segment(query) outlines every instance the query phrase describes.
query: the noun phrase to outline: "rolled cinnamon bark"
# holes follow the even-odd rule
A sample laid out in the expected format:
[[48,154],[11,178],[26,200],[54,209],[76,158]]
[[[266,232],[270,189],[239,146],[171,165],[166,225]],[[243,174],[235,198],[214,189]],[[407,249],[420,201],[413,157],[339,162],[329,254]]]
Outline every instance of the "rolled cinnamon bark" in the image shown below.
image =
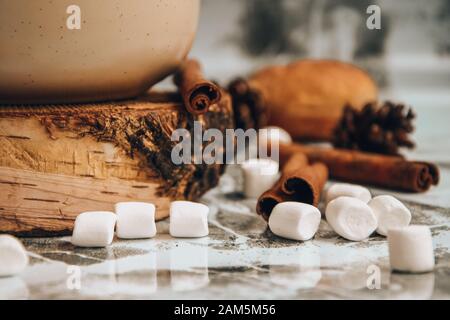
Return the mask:
[[262,194],[259,198],[257,203],[256,212],[260,215],[267,221],[268,221],[271,213],[273,209],[277,204],[288,201],[293,201],[293,196],[283,193],[281,189],[281,178],[271,189]]
[[439,169],[435,164],[424,162],[418,162],[410,161],[398,156],[390,156],[340,149],[325,148],[314,146],[309,146],[298,144],[280,144],[280,163],[286,162],[294,153],[305,153],[311,162],[320,162],[325,164],[328,168],[331,177],[335,179],[353,183],[365,184],[390,189],[412,192],[425,192],[433,185],[439,184]]
[[318,163],[311,165],[308,164],[307,157],[301,153],[296,153],[289,158],[282,170],[282,175],[278,182],[271,189],[267,191],[258,199],[256,211],[266,220],[268,220],[273,209],[279,203],[288,201],[301,202],[317,206],[320,199],[320,195],[328,177],[328,171],[325,165]]
[[319,204],[321,193],[328,178],[328,168],[322,163],[315,163],[311,165],[307,165],[302,167],[300,166],[294,167],[298,153],[297,155],[292,156],[286,165],[286,172],[282,178],[281,191],[288,195],[293,195],[296,201],[310,204],[316,206]]
[[218,102],[221,97],[221,92],[219,87],[210,81],[205,79],[202,73],[200,63],[196,60],[191,59],[184,62],[174,77],[174,81],[178,88],[182,96],[186,108],[191,114],[198,115],[207,112],[210,106]]

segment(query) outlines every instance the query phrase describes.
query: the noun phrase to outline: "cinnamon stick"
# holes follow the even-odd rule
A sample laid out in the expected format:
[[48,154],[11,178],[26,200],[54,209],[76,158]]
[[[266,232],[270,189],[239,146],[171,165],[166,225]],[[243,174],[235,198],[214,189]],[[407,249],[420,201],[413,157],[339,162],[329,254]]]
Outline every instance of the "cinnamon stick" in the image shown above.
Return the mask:
[[300,153],[295,153],[288,161],[284,167],[283,171],[281,190],[286,194],[295,196],[296,201],[310,204],[316,206],[318,205],[320,198],[321,192],[328,178],[328,168],[322,163],[315,163],[311,165],[308,165],[308,161],[305,155]]
[[430,189],[430,187],[439,183],[439,168],[433,163],[409,161],[399,156],[390,156],[340,149],[325,148],[314,146],[309,146],[298,144],[280,144],[280,159],[281,163],[286,162],[294,153],[305,153],[311,162],[320,162],[325,164],[328,168],[331,177],[335,179],[353,183],[365,184],[390,189],[412,192],[424,192]]
[[205,79],[202,73],[200,63],[196,60],[191,59],[185,61],[181,66],[177,73],[175,74],[174,81],[178,88],[182,96],[186,108],[191,114],[198,115],[202,114],[208,111],[210,106],[218,102],[221,97],[221,92],[218,86],[211,82]]
[[261,215],[267,221],[274,207],[281,202],[292,201],[305,203],[317,206],[320,199],[320,195],[328,177],[328,171],[325,165],[318,163],[309,166],[307,157],[301,153],[295,153],[283,167],[281,178],[273,187],[258,198],[257,209],[257,213]]
[[267,221],[268,221],[271,213],[273,209],[277,204],[288,201],[293,201],[292,195],[289,195],[282,192],[281,187],[281,178],[271,189],[262,194],[259,198],[257,203],[256,212],[260,215]]

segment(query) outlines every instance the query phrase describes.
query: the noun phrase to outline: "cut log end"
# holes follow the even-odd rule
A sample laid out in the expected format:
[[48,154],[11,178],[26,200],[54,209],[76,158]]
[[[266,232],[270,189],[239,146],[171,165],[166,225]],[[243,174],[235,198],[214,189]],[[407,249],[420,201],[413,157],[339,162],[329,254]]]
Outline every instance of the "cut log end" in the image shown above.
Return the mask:
[[178,95],[161,93],[152,93],[144,97],[129,101],[84,105],[40,106],[2,106],[0,110],[0,231],[25,236],[65,235],[71,232],[75,217],[81,212],[94,210],[113,210],[115,202],[126,201],[154,202],[157,207],[157,220],[168,216],[170,201],[174,199],[196,200],[204,193],[215,186],[223,170],[222,165],[175,165],[171,160],[171,151],[176,142],[171,141],[172,132],[179,127],[192,131],[195,119],[202,122],[204,129],[215,128],[222,130],[233,127],[231,100],[226,95],[205,114],[198,116],[188,115]]

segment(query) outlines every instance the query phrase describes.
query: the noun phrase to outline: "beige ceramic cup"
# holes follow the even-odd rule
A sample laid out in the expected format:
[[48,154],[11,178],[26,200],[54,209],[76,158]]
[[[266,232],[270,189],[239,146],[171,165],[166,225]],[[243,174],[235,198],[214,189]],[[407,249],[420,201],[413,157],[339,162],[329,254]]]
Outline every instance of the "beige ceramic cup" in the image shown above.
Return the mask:
[[[200,0],[20,0],[0,0],[0,103],[6,104],[29,103],[62,103],[122,99],[136,96],[144,92],[150,87],[174,71],[190,50],[197,28],[199,14]],[[80,10],[81,29],[68,29],[67,20],[72,21],[74,11],[68,10],[70,5],[77,5]]]

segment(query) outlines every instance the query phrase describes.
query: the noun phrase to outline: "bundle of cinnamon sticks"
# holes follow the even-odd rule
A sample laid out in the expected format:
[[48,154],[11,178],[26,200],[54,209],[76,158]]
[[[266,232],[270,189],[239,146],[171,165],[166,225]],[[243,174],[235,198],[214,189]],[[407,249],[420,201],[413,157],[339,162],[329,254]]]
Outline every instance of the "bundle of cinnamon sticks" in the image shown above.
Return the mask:
[[363,184],[389,189],[410,192],[424,192],[430,189],[430,187],[439,184],[440,175],[438,167],[434,163],[410,161],[400,156],[391,156],[352,150],[340,149],[312,146],[297,144],[280,144],[280,159],[281,163],[286,163],[293,154],[301,153],[306,155],[312,163],[318,162],[323,163],[327,166],[331,178],[347,182]]

